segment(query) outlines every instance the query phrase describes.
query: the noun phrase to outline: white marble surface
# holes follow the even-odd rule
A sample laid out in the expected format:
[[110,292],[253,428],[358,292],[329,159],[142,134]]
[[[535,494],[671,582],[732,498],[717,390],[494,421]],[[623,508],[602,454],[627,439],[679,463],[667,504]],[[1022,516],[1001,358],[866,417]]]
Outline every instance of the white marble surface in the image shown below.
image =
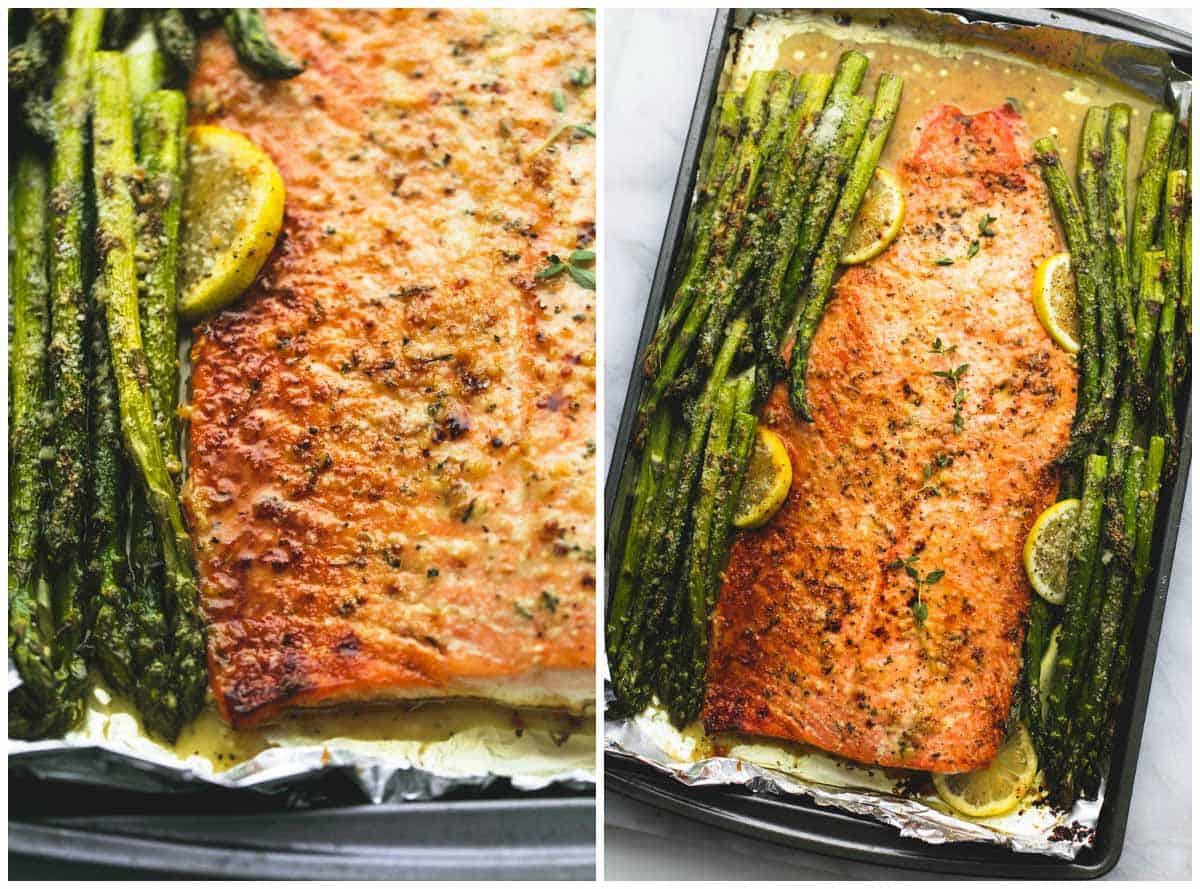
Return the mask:
[[[604,80],[605,100],[605,439],[611,451],[688,124],[712,20],[711,10],[605,10]],[[1189,879],[1191,872],[1191,513],[1190,487],[1165,617],[1123,856],[1111,877],[1129,879]],[[609,879],[701,879],[894,878],[912,874],[828,858],[742,838],[608,793],[605,802],[605,873]],[[1142,9],[1137,12],[1190,30],[1189,10]]]

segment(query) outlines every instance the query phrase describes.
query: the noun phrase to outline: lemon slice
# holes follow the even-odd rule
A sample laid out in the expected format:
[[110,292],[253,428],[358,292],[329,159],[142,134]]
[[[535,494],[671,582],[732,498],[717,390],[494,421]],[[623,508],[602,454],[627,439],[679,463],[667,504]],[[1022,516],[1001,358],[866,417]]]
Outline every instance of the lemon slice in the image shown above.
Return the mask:
[[858,264],[866,262],[882,253],[897,237],[901,228],[905,211],[904,193],[894,175],[888,170],[877,167],[847,236],[840,262],[844,264]]
[[987,768],[972,772],[952,775],[934,774],[932,778],[936,792],[941,799],[962,814],[976,818],[995,817],[1012,811],[1033,786],[1037,772],[1037,757],[1028,732],[1024,725],[1019,725],[1015,734],[1005,741]]
[[1049,699],[1057,655],[1061,625],[1054,627],[1047,643],[1046,648],[1039,666],[1038,688],[1041,711],[1044,718]]
[[1074,531],[1079,505],[1078,499],[1067,499],[1054,504],[1040,515],[1029,532],[1024,549],[1024,565],[1030,582],[1037,594],[1050,603],[1060,605],[1064,603],[1066,594],[1070,542]]
[[740,492],[733,523],[736,527],[748,529],[761,527],[780,509],[788,494],[792,480],[792,466],[784,444],[778,435],[769,429],[759,427],[755,445]]
[[1078,331],[1079,325],[1075,286],[1071,270],[1069,253],[1058,253],[1040,263],[1035,273],[1033,287],[1033,301],[1035,310],[1041,322],[1054,341],[1067,352],[1074,353],[1079,352]]
[[281,228],[285,194],[284,183],[274,163],[264,151],[241,134],[219,127],[199,125],[188,130],[188,173],[182,207],[179,313],[190,321],[228,305],[248,289],[270,255]]

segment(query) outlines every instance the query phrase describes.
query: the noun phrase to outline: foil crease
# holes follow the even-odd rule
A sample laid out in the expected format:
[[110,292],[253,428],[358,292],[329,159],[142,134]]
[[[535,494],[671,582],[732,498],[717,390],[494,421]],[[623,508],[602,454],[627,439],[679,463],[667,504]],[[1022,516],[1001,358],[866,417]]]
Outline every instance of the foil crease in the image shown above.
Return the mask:
[[[957,842],[987,842],[1022,853],[1042,854],[1070,861],[1091,844],[1104,799],[1104,786],[1095,800],[1079,800],[1069,813],[1056,813],[1045,805],[1029,806],[1020,817],[983,823],[950,814],[928,799],[901,793],[902,777],[894,781],[895,793],[866,787],[817,782],[795,773],[728,756],[709,756],[691,760],[676,755],[680,747],[688,747],[684,736],[664,726],[665,716],[653,710],[632,718],[608,719],[605,724],[605,751],[650,767],[690,787],[739,786],[756,793],[808,797],[817,805],[871,817],[897,829],[901,835],[933,844]],[[829,766],[847,776],[880,773],[814,750],[808,755],[825,760]]]
[[[398,736],[390,740],[344,738],[314,739],[283,725],[265,732],[271,746],[222,772],[204,755],[184,756],[146,736],[133,716],[102,713],[93,700],[81,726],[60,739],[29,741],[8,739],[9,777],[15,775],[147,793],[188,793],[206,786],[235,790],[249,790],[278,797],[288,807],[308,807],[333,798],[344,804],[348,793],[374,804],[436,799],[464,791],[480,792],[498,785],[520,792],[535,792],[554,785],[583,792],[595,790],[594,739],[589,731],[565,738],[544,731],[506,731],[485,721],[452,733],[448,739],[417,741]],[[94,694],[102,701],[107,695],[100,687]],[[16,671],[10,666],[10,687]]]
[[[796,774],[730,756],[710,756],[692,759],[677,755],[689,742],[652,711],[628,718],[605,719],[605,752],[648,766],[688,786],[739,786],[756,793],[808,797],[816,804],[874,818],[897,829],[901,835],[929,843],[980,842],[1003,846],[1020,853],[1041,854],[1070,861],[1091,844],[1105,797],[1103,784],[1096,800],[1079,800],[1070,813],[1055,812],[1045,805],[1034,805],[1012,823],[985,823],[950,814],[930,799],[876,789],[813,781]],[[820,18],[847,25],[851,20],[884,30],[898,29],[937,43],[982,41],[1027,58],[1034,58],[1093,77],[1120,82],[1184,116],[1191,112],[1191,77],[1176,67],[1169,53],[1137,36],[1125,40],[1110,26],[1096,25],[1098,33],[1086,33],[1044,24],[1033,25],[976,20],[967,15],[915,9],[864,9],[797,11],[739,9],[734,12],[735,33],[723,67],[724,79],[731,78],[742,33],[760,16],[799,22]],[[814,750],[847,775],[870,771]],[[1021,15],[1050,15],[1043,10],[1024,10]]]

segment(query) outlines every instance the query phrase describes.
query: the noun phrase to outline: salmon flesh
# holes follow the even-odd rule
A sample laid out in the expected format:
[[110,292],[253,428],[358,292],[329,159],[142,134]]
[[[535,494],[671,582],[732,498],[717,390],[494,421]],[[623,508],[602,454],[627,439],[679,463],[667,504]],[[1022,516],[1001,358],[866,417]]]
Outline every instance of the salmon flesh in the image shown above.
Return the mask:
[[797,741],[861,762],[949,774],[986,766],[1000,746],[1020,669],[1024,622],[1032,594],[1022,566],[1022,544],[1035,519],[1054,499],[1058,483],[1053,461],[1067,445],[1075,404],[1076,370],[1039,324],[1031,300],[1033,273],[1040,262],[1063,248],[1022,119],[1008,105],[970,116],[948,105],[932,108],[915,128],[911,149],[897,171],[908,206],[899,238],[873,262],[847,269],[838,283],[813,345],[808,387],[815,422],[801,422],[790,410],[785,385],[775,387],[762,421],[783,437],[794,467],[794,483],[784,507],[767,526],[737,538],[715,612],[703,719],[709,732],[734,731]]

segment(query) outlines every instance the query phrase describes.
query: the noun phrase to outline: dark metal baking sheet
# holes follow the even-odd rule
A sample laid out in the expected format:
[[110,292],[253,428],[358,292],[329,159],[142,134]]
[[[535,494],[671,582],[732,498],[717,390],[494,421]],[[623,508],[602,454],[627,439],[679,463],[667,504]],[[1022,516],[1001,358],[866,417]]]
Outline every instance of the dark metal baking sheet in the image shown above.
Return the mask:
[[228,792],[199,796],[183,803],[172,796],[169,803],[134,793],[114,800],[111,792],[95,797],[80,794],[79,785],[45,786],[16,791],[38,793],[40,799],[24,801],[32,813],[9,821],[10,877],[166,877],[284,879],[533,879],[588,880],[595,878],[595,805],[591,797],[553,795],[518,799],[472,799],[375,805],[321,807],[302,810],[263,809],[265,796],[254,802],[243,793]]
[[[934,845],[902,837],[892,828],[868,818],[818,806],[806,798],[755,794],[739,788],[691,788],[625,757],[609,754],[605,756],[606,789],[757,839],[801,849],[893,867],[977,876],[994,876],[1001,865],[1006,876],[1063,879],[1099,878],[1116,866],[1122,850],[1167,593],[1169,586],[1191,458],[1191,404],[1188,398],[1179,469],[1167,496],[1160,497],[1161,539],[1156,541],[1152,556],[1156,571],[1150,595],[1144,597],[1134,637],[1144,642],[1131,665],[1128,690],[1114,744],[1113,762],[1105,801],[1093,846],[1069,862],[972,843]],[[683,239],[704,137],[715,100],[728,45],[736,26],[756,12],[779,11],[770,9],[722,9],[716,13],[640,335],[638,353],[627,391],[605,487],[606,544],[606,578],[611,578],[613,553],[619,551],[612,534],[632,425],[644,378],[637,370],[666,298],[671,271]],[[985,10],[946,9],[974,20],[1025,25],[1049,25],[1119,38],[1168,51],[1179,70],[1191,73],[1191,40],[1189,34],[1116,10]]]

